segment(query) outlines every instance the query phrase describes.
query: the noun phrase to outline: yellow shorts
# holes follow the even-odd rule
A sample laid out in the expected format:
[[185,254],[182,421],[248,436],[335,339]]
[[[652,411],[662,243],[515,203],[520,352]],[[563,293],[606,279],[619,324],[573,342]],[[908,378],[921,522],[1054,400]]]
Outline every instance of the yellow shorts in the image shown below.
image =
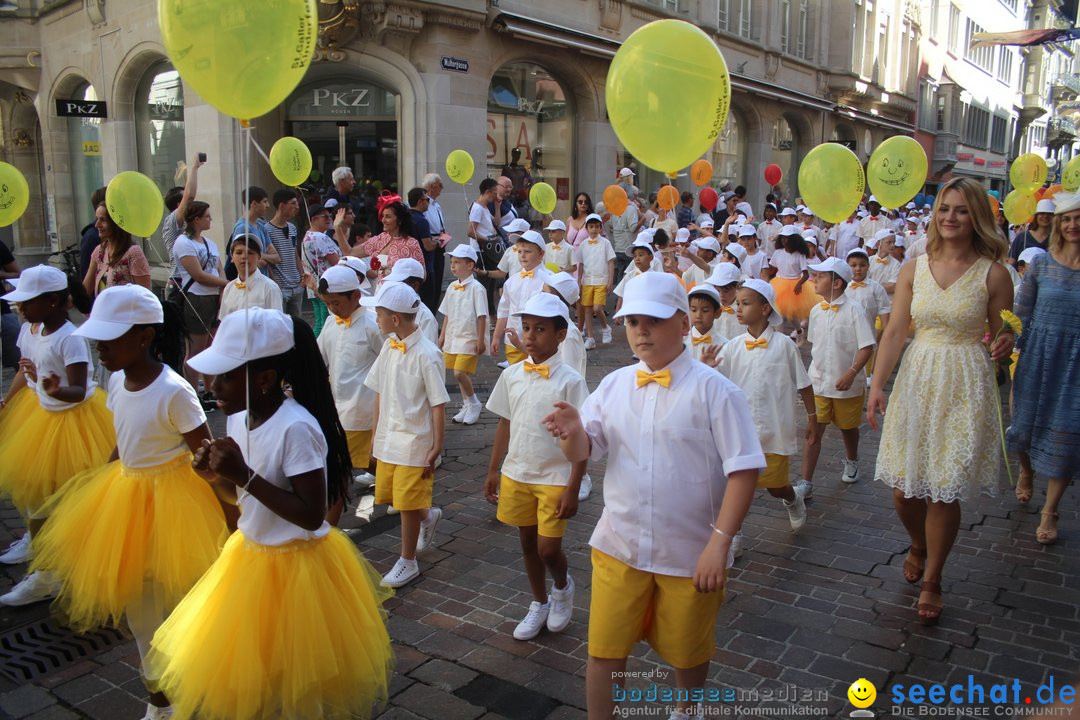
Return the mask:
[[724,590],[701,594],[694,588],[692,578],[663,575],[638,570],[594,548],[592,552],[592,590],[588,631],[588,652],[590,656],[608,659],[622,659],[628,657],[637,641],[645,639],[656,652],[675,668],[691,668],[710,660],[715,647],[715,618],[724,600]]
[[445,367],[450,370],[463,372],[470,375],[475,374],[477,368],[479,356],[475,355],[444,353],[444,357]]
[[586,285],[582,287],[580,300],[583,307],[602,306],[606,305],[607,293],[606,285]]
[[498,520],[508,525],[519,527],[538,526],[538,535],[551,538],[562,538],[565,532],[566,520],[555,517],[562,494],[566,490],[565,486],[524,483],[515,480],[503,474],[501,478],[497,515]]
[[766,467],[759,475],[757,485],[760,488],[781,488],[789,485],[789,457],[770,453],[765,453]]
[[404,511],[429,509],[432,503],[433,476],[425,478],[423,475],[425,468],[421,467],[395,465],[378,461],[376,473],[375,504],[392,504],[396,509]]
[[359,431],[346,431],[347,443],[353,467],[361,469],[365,469],[370,465],[373,439],[373,430],[361,430]]
[[511,365],[516,364],[528,358],[528,355],[524,352],[518,349],[512,343],[506,343],[504,346],[504,351],[507,362]]
[[855,429],[861,425],[864,400],[864,395],[848,398],[830,398],[815,395],[815,404],[818,422],[826,424],[833,423],[841,430]]

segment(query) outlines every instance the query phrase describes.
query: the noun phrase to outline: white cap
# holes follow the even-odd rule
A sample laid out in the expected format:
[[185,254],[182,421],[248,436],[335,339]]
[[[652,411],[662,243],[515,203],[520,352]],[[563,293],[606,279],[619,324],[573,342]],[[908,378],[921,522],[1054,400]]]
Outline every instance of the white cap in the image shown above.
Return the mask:
[[797,216],[797,212],[793,209],[789,207],[786,207],[778,213],[780,217],[793,216]]
[[783,320],[780,314],[775,308],[775,292],[772,286],[767,282],[761,279],[753,278],[745,281],[741,287],[755,291],[765,299],[773,310],[768,319],[768,324],[773,325],[777,325],[782,324]]
[[508,223],[503,229],[509,234],[519,234],[529,230],[531,226],[528,221],[522,218],[515,218]]
[[712,272],[706,280],[707,283],[718,287],[723,287],[734,283],[738,283],[741,277],[741,272],[733,263],[721,262],[714,266]]
[[797,213],[802,213],[807,209],[805,205],[800,203],[799,205],[798,203],[795,209]]
[[554,295],[547,293],[539,293],[529,298],[522,309],[513,313],[514,318],[525,315],[548,318],[561,317],[569,324],[569,316],[567,304]]
[[[348,266],[340,264],[327,268],[320,277],[320,290],[329,293],[346,293],[360,290],[361,286],[360,279],[356,272]],[[322,282],[326,282],[326,290],[321,290]]]
[[164,323],[163,307],[157,297],[148,289],[139,285],[130,284],[106,288],[96,297],[90,318],[72,334],[96,340],[113,340],[123,335],[137,325],[151,325]]
[[701,229],[706,227],[710,228],[714,228],[715,224],[714,220],[710,217],[706,216],[701,219],[698,224]]
[[852,278],[852,271],[849,265],[844,261],[836,257],[830,257],[820,263],[808,265],[809,270],[816,272],[830,272],[840,276],[846,282],[850,282]]
[[186,361],[194,371],[209,375],[219,375],[233,370],[253,360],[279,355],[294,348],[293,319],[279,311],[256,307],[251,307],[242,312],[231,313],[222,320],[210,347]]
[[446,253],[447,257],[472,260],[474,263],[478,262],[478,254],[475,248],[466,243],[461,243],[454,247],[451,251]]
[[866,240],[864,244],[865,247],[871,249],[876,249],[879,243],[879,241],[875,236]]
[[413,258],[399,258],[392,266],[390,274],[386,276],[385,281],[394,282],[403,282],[410,278],[417,278],[424,279],[426,276],[426,270],[423,264]]
[[392,312],[407,314],[415,314],[420,304],[420,298],[412,288],[400,282],[384,282],[375,296],[361,298],[361,304],[366,307],[381,307]]
[[807,228],[801,228],[800,232],[805,239],[814,239],[816,243],[816,241],[818,232],[817,228],[813,227]]
[[629,167],[623,167],[619,173],[619,177],[631,177],[636,175]]
[[932,209],[933,205],[929,202],[925,202],[923,205],[923,209],[928,210]]
[[880,207],[880,202],[878,201],[874,195],[870,195],[867,201],[867,206],[871,203],[877,203]]
[[688,294],[688,298],[697,295],[706,295],[714,300],[718,304],[722,304],[718,290],[713,285],[706,283],[699,283],[690,290]]
[[358,276],[361,291],[370,292],[371,288],[371,283],[367,276],[370,266],[368,261],[364,259],[349,255],[342,257],[339,261],[339,266],[344,266],[349,268]]
[[916,214],[909,214],[906,218],[907,223],[919,224],[921,222],[921,218]]
[[902,236],[899,235],[895,237],[894,244],[896,247],[900,247],[902,248],[906,247],[905,242]]
[[1040,247],[1027,247],[1019,254],[1017,262],[1029,263],[1038,256],[1047,252]]
[[807,207],[802,210],[804,215],[807,215],[812,217],[816,215],[815,214],[813,210],[808,207]]
[[781,228],[779,232],[779,236],[784,236],[801,235],[800,229],[794,225],[788,225]]
[[914,209],[917,207],[915,203],[913,201],[909,201],[905,206],[906,209]]
[[860,220],[869,216],[869,214],[866,210],[862,209],[861,209],[857,211],[856,215]]
[[590,213],[585,220],[586,226],[590,221],[594,221],[598,222],[602,224],[604,219],[599,214],[595,213]]
[[544,228],[544,230],[551,231],[559,230],[563,231],[567,230],[566,224],[560,220],[552,220],[547,227]]
[[690,238],[690,232],[687,228],[683,227],[678,229],[675,234],[674,242],[679,243],[685,243],[689,242]]
[[528,230],[523,232],[518,239],[519,242],[526,242],[536,245],[541,251],[546,252],[546,243],[540,233],[532,230]]
[[748,220],[744,214],[740,213],[736,215],[736,218],[732,225],[740,225],[745,224]]
[[645,229],[640,231],[636,237],[633,243],[637,243],[641,242],[649,244],[653,243],[654,237],[654,231],[651,229]]
[[747,253],[746,249],[736,243],[729,243],[724,248],[728,253],[736,257],[740,266],[746,261]]
[[740,212],[747,216],[748,218],[753,216],[753,211],[750,203],[744,201],[736,204],[735,208],[737,212]]
[[697,239],[695,242],[696,246],[700,249],[710,250],[718,254],[720,253],[721,249],[720,245],[717,239],[713,237],[703,237]]
[[340,202],[335,198],[329,198],[322,203],[324,209],[330,210],[336,207]]
[[571,275],[565,272],[560,272],[556,273],[550,273],[544,276],[544,282],[558,293],[562,297],[564,301],[571,304],[576,303],[580,296],[580,289],[577,280]]
[[869,255],[864,248],[860,247],[856,247],[848,251],[845,258],[849,258],[855,255],[859,255],[865,258],[869,258]]
[[18,279],[17,288],[13,291],[2,296],[3,301],[22,302],[33,299],[46,293],[67,290],[68,286],[67,276],[60,269],[47,265],[38,265],[22,271]]
[[738,234],[741,237],[756,237],[756,230],[751,224],[747,223],[740,226]]
[[819,246],[818,240],[815,234],[803,234],[804,241],[807,243],[817,247]]
[[873,240],[877,243],[887,238],[895,236],[895,231],[892,229],[886,228],[876,232],[873,237]]
[[1054,200],[1047,198],[1045,198],[1038,201],[1036,208],[1035,213],[1055,213],[1056,209]]
[[647,250],[651,255],[655,255],[655,250],[652,246],[650,237],[643,237],[644,233],[641,233],[627,249],[625,252],[627,256],[632,258],[634,249],[639,248]]
[[612,317],[616,318],[632,315],[643,315],[663,319],[670,319],[677,311],[689,315],[687,294],[678,279],[672,273],[646,272],[628,281],[624,290],[622,309]]

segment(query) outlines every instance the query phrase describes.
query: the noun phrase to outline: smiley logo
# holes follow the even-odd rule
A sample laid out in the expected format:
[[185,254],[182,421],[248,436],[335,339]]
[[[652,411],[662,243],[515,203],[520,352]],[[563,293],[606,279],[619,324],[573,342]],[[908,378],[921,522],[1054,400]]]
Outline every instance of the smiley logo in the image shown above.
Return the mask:
[[[904,163],[902,159],[894,161],[896,162],[891,164],[889,158],[883,158],[882,163],[882,169],[889,177],[880,176],[879,180],[887,185],[895,186],[899,186],[906,182],[912,173],[903,171]],[[895,177],[902,172],[904,173],[899,177]]]
[[876,690],[872,683],[864,678],[860,678],[849,687],[847,695],[849,700],[854,707],[862,709],[866,708],[873,704],[876,699]]

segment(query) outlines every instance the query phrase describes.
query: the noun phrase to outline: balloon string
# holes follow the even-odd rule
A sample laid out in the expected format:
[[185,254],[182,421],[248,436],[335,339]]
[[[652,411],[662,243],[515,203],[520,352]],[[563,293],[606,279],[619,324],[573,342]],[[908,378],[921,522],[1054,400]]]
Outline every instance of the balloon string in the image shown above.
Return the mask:
[[254,137],[249,134],[252,146],[254,147],[259,154],[267,163],[269,166],[270,162],[268,156],[254,138]]
[[[240,155],[243,178],[243,183],[241,216],[244,220],[244,228],[250,232],[251,228],[248,219],[251,198],[249,197],[251,160],[250,146],[254,144],[251,123],[242,122],[240,126],[242,139],[240,146]],[[251,394],[250,372],[245,368],[245,397],[244,450],[245,458],[251,459],[250,446],[251,424],[250,404]],[[245,289],[243,297],[244,327],[244,343],[245,353],[249,352],[251,335],[250,314],[250,293]],[[254,472],[249,465],[249,472],[253,476]],[[245,284],[252,280],[248,277]],[[226,243],[226,247],[230,247],[230,243]],[[256,266],[255,272],[260,272]]]

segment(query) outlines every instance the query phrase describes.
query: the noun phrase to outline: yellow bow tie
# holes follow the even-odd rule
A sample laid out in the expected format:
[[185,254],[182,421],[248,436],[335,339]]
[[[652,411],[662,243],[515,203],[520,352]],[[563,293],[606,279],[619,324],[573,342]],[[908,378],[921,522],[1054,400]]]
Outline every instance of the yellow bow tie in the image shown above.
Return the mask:
[[465,284],[461,283],[455,283],[451,286],[453,290],[460,291],[464,291],[465,287],[466,287]]
[[855,289],[868,286],[863,282],[854,281],[850,283],[849,288]]
[[534,273],[535,274],[533,270],[529,270],[529,271],[522,270],[520,273],[520,277],[524,278],[529,277],[534,277]]
[[346,327],[351,327],[351,323],[352,321],[351,317],[344,318],[335,315],[334,318],[337,325],[343,325]]
[[598,238],[596,239],[589,239],[588,242],[590,244],[594,244],[598,243]]
[[239,289],[246,289],[246,284],[243,282],[239,280],[235,280],[234,283],[235,287]]
[[885,258],[876,258],[876,262],[880,264],[888,264],[889,260],[888,256]]
[[759,338],[755,340],[749,340],[745,341],[745,345],[747,350],[752,350],[759,347],[761,348],[765,348],[769,345],[767,339]]
[[836,304],[831,304],[828,302],[823,302],[819,305],[823,311],[828,311],[830,310],[834,312],[839,312],[840,306]]
[[561,244],[552,244],[551,247],[552,250],[557,250],[555,251],[561,250]]
[[735,311],[733,307],[729,306],[721,306],[720,311],[723,313],[731,314],[735,314]]
[[392,338],[389,338],[390,349],[399,350],[404,354],[407,350],[407,346],[403,341],[399,341]]
[[636,383],[639,388],[654,382],[665,388],[670,387],[671,377],[670,370],[666,369],[661,371],[652,373],[646,372],[642,370],[637,370],[637,376]]
[[524,363],[524,368],[525,372],[534,372],[547,380],[550,376],[550,369],[548,365],[544,364],[534,364],[526,360]]
[[705,335],[698,337],[692,337],[692,342],[694,346],[705,343],[711,343],[711,335]]

